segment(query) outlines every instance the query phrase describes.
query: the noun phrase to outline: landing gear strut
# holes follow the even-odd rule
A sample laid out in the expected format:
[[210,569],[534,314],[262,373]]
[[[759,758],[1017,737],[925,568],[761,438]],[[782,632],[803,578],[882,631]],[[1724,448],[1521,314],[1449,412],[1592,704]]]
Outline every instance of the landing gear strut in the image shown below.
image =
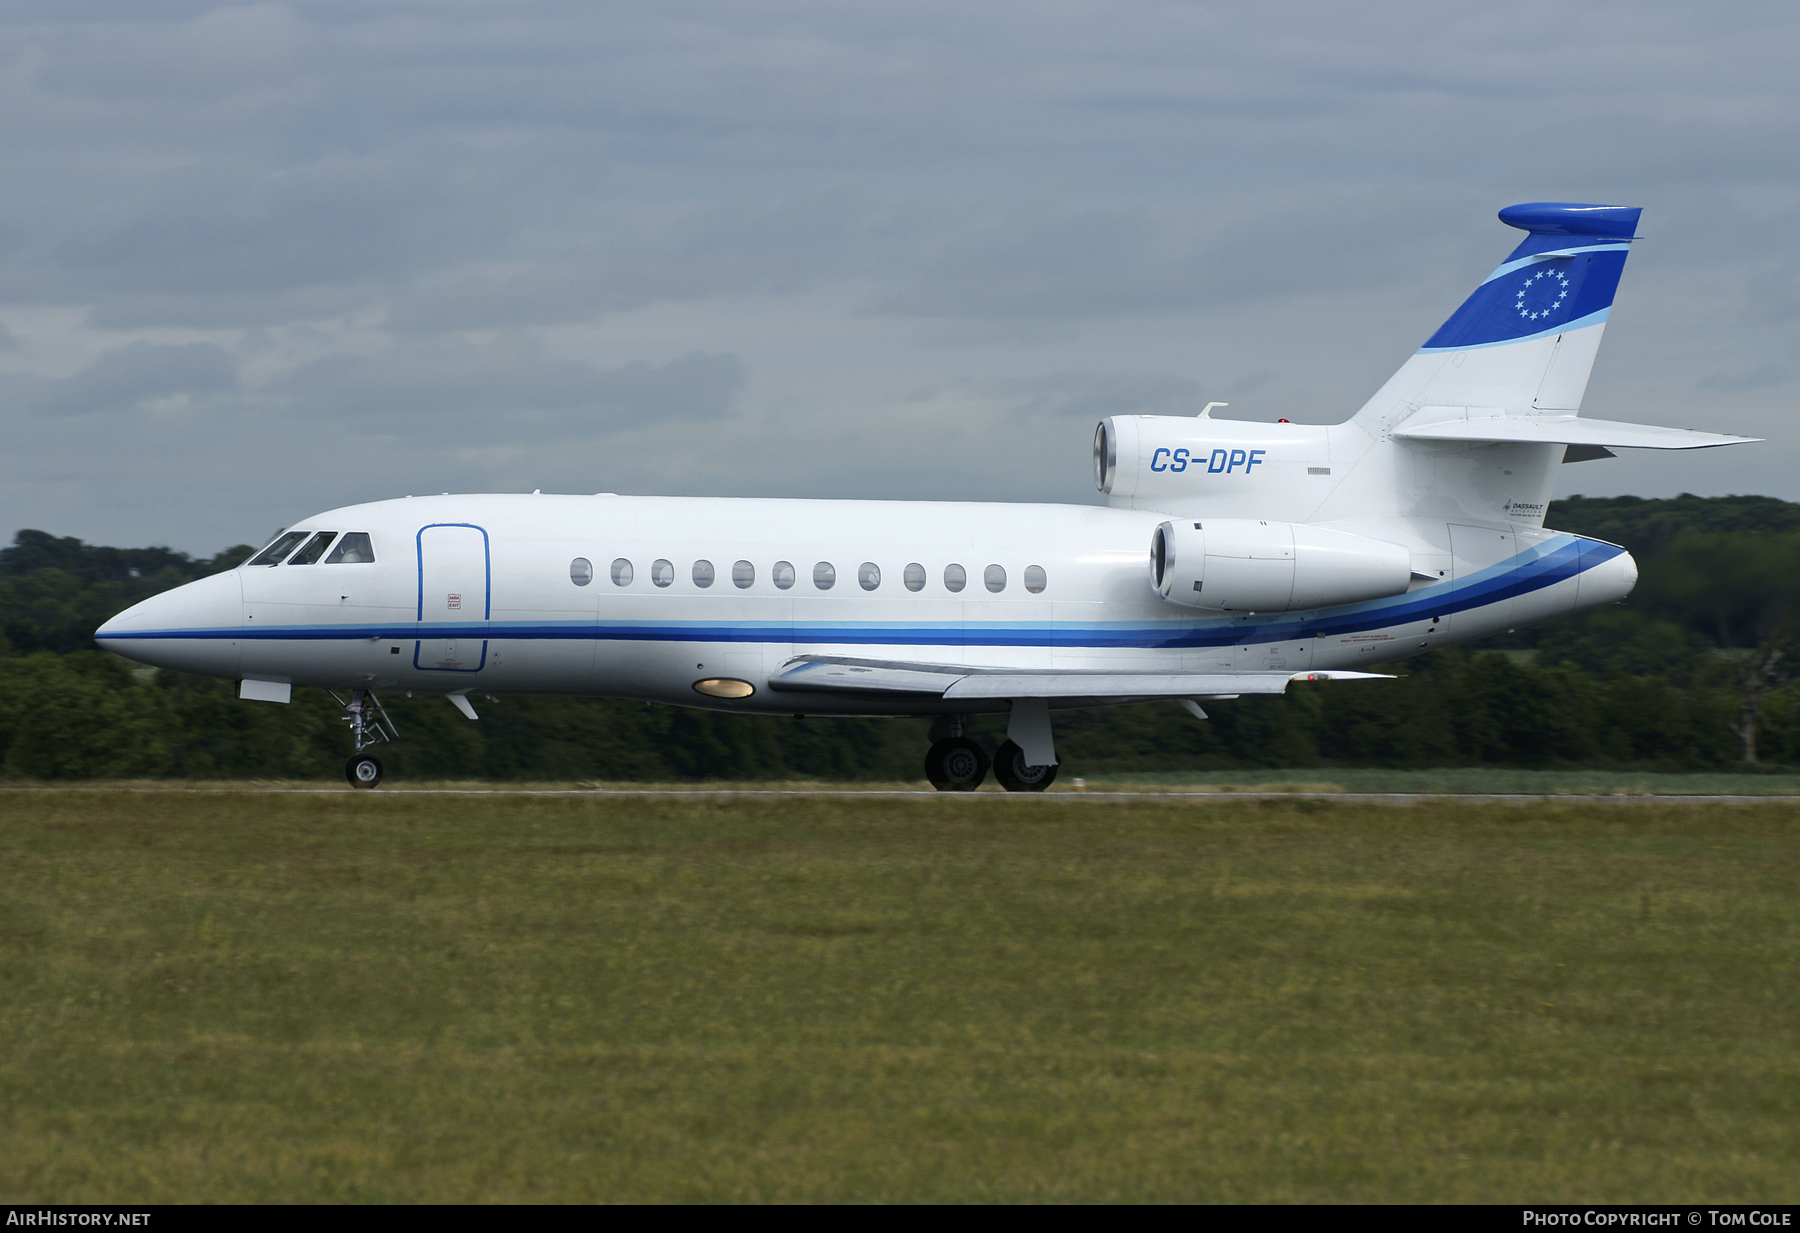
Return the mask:
[[397,730],[373,691],[352,690],[348,701],[331,691],[333,697],[345,711],[345,721],[350,727],[356,753],[346,763],[345,771],[347,780],[353,787],[372,789],[381,783],[383,767],[379,759],[363,752],[367,747],[396,739]]
[[926,755],[925,768],[927,780],[939,791],[975,791],[985,779],[990,761],[977,743],[963,735],[963,722],[960,717],[946,717],[933,726],[934,741]]

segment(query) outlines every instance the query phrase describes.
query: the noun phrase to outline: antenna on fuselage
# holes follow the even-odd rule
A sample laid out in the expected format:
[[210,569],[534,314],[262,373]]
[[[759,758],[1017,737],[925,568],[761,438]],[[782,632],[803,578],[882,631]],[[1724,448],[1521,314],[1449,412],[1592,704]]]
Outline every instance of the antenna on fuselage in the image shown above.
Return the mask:
[[1228,407],[1230,404],[1226,402],[1209,402],[1198,415],[1198,418],[1211,418],[1211,414],[1214,408],[1223,407]]

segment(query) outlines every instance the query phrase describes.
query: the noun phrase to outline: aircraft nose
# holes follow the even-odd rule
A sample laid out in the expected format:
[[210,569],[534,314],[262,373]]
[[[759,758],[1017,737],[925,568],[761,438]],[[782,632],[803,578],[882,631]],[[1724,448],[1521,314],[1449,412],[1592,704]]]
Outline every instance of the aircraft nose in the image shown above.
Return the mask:
[[204,675],[234,677],[238,675],[243,609],[241,583],[236,570],[205,578],[148,599],[116,615],[96,630],[94,637],[101,647],[146,664]]

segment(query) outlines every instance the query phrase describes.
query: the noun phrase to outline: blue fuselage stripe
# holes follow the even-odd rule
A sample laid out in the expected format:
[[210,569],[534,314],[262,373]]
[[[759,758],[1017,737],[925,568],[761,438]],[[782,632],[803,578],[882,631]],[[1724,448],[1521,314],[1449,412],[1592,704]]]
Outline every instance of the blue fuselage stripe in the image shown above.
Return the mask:
[[534,622],[388,623],[118,631],[100,637],[105,642],[159,640],[330,641],[443,639],[810,644],[1169,649],[1213,647],[1360,633],[1480,608],[1556,585],[1619,555],[1624,550],[1596,541],[1564,536],[1470,577],[1363,604],[1245,621],[1212,619],[1193,626],[1174,622],[1026,623],[813,622],[809,621],[736,622],[672,621],[611,623],[603,621]]

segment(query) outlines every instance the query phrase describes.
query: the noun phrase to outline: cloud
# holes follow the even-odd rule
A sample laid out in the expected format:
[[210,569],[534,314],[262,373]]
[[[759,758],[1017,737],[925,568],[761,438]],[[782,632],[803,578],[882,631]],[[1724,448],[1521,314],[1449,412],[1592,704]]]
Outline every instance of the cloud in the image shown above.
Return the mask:
[[353,420],[374,431],[391,432],[422,424],[476,424],[503,434],[514,416],[525,415],[537,427],[554,424],[590,433],[648,422],[701,422],[723,418],[744,376],[737,356],[695,353],[659,365],[639,360],[612,368],[524,353],[513,347],[425,347],[400,348],[375,356],[329,356],[303,364],[271,385],[269,392],[305,407],[313,415]]
[[1412,273],[1420,251],[1447,250],[1443,235],[1391,233],[1376,225],[1385,203],[1341,201],[1323,209],[1330,225],[1319,225],[1320,203],[1312,203],[1310,217],[1288,208],[1232,218],[1167,217],[1162,210],[1144,208],[1050,214],[1030,210],[951,239],[913,270],[905,283],[876,298],[875,310],[905,315],[971,317],[991,319],[1081,317],[1177,311],[1194,307],[1255,302],[1279,296],[1356,287],[1378,293]]
[[1736,374],[1715,372],[1700,379],[1695,386],[1698,390],[1732,393],[1773,389],[1785,384],[1794,379],[1797,373],[1793,364],[1772,360]]
[[62,380],[21,380],[22,388],[37,390],[30,402],[40,414],[67,417],[126,410],[156,399],[184,395],[194,398],[214,396],[234,390],[239,382],[235,357],[214,343],[198,343],[175,345],[139,342],[105,352],[85,368]]
[[[1358,406],[1517,241],[1493,212],[1517,200],[1586,199],[1645,205],[1645,221],[1589,394],[1590,413],[1725,429],[1780,412],[1786,357],[1800,352],[1800,166],[1782,153],[1800,148],[1800,9],[1766,0],[1734,6],[1731,21],[1674,0],[1527,1],[1503,10],[1399,0],[1373,11],[1309,0],[1240,7],[1088,0],[1060,4],[678,0],[508,5],[74,4],[22,0],[0,12],[0,300],[16,338],[0,337],[0,524],[208,551],[327,502],[405,491],[585,485],[673,491],[1090,500],[1084,420],[1122,411],[1189,414],[1216,398],[1238,415],[1337,420]],[[1723,482],[1800,497],[1793,441],[1776,440]],[[1619,483],[1692,486],[1622,459]],[[679,450],[696,423],[708,426],[705,459]],[[296,444],[297,420],[334,429]],[[80,415],[112,416],[100,435]]]
[[1067,418],[1091,420],[1122,414],[1194,415],[1198,413],[1200,386],[1196,380],[1168,374],[1096,374],[1064,373],[1031,380],[987,383],[985,389],[1011,405],[1014,416],[1033,421]]

